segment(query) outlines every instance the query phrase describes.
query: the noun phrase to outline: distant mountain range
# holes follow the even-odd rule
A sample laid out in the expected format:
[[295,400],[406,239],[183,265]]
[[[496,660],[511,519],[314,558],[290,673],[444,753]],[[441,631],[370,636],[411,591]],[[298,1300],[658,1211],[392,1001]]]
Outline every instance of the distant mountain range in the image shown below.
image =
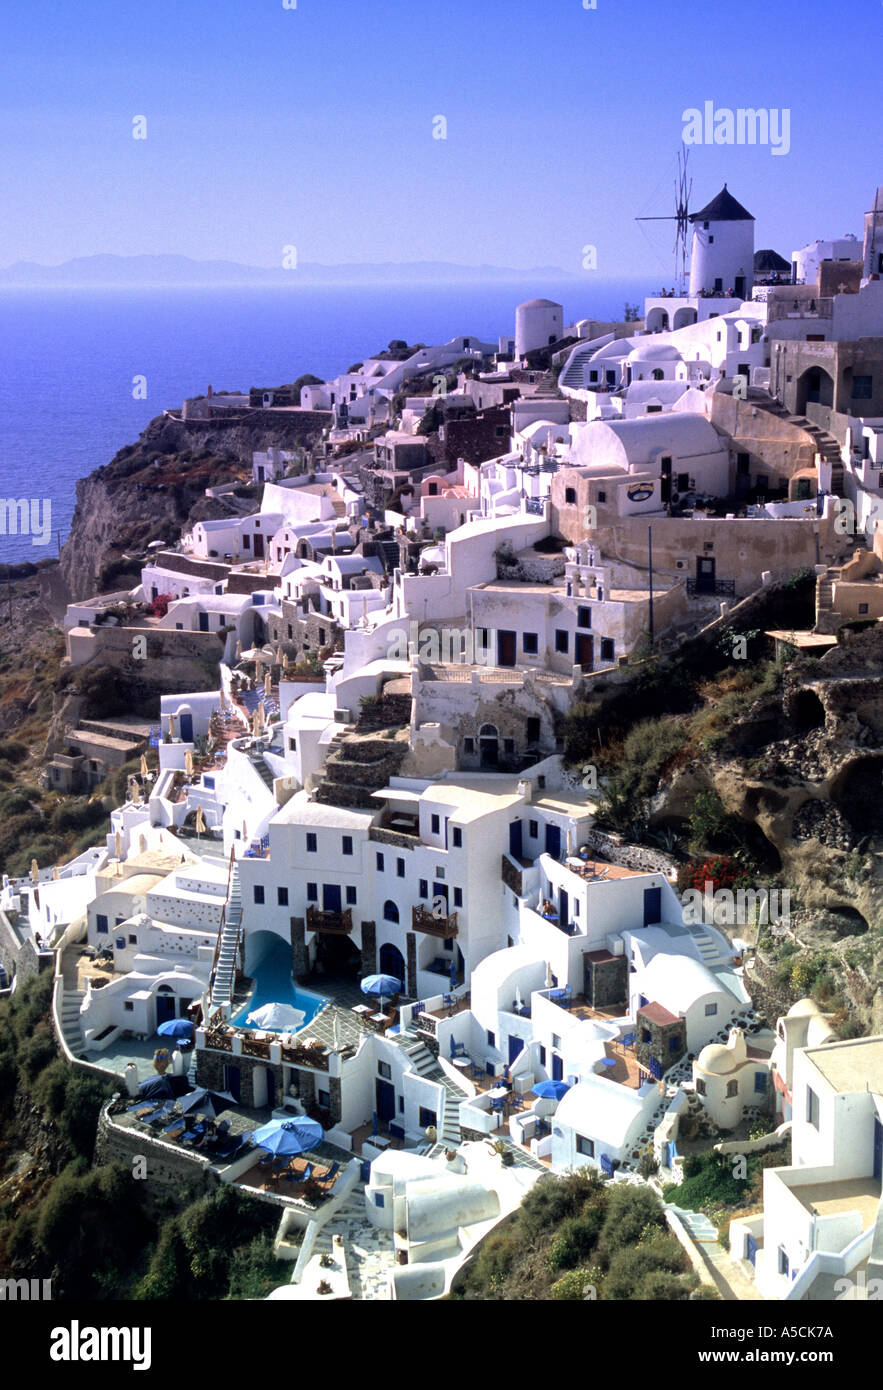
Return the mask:
[[241,286],[295,287],[305,284],[390,284],[475,283],[491,281],[519,283],[538,279],[563,281],[580,278],[558,267],[546,266],[520,270],[488,265],[472,266],[443,262],[321,264],[305,262],[291,270],[265,268],[218,260],[203,261],[175,254],[125,256],[102,254],[72,259],[54,266],[21,260],[0,271],[0,288],[65,288]]

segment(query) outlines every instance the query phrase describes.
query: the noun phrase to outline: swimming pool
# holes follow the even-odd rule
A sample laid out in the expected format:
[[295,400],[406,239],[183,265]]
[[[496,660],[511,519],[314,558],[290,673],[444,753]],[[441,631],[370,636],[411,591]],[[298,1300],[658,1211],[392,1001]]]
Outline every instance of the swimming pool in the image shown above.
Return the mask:
[[230,1021],[240,1028],[251,1029],[260,1025],[246,1023],[247,1015],[269,1003],[276,1002],[291,1005],[304,1013],[304,1027],[310,1023],[322,1007],[329,1002],[326,998],[297,988],[291,974],[291,949],[280,937],[268,942],[265,949],[251,968],[255,983],[253,992],[249,1000]]

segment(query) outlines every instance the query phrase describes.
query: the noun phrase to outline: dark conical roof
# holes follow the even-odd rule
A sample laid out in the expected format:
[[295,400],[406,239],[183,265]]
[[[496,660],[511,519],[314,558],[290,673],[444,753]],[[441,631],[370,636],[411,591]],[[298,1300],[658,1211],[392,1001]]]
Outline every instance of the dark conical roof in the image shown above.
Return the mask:
[[726,183],[719,194],[702,209],[691,214],[689,220],[693,222],[702,221],[722,221],[755,220],[751,214],[728,192]]
[[791,271],[791,263],[787,261],[773,249],[762,249],[755,252],[754,259],[754,267],[755,273],[782,273]]

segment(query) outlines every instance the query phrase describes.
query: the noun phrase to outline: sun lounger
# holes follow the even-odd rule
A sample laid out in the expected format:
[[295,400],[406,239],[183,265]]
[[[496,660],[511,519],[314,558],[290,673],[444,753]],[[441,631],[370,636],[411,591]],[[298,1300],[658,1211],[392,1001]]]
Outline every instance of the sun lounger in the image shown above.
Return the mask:
[[316,1179],[319,1183],[323,1191],[327,1192],[333,1186],[340,1168],[339,1162],[334,1161],[321,1178],[316,1175]]

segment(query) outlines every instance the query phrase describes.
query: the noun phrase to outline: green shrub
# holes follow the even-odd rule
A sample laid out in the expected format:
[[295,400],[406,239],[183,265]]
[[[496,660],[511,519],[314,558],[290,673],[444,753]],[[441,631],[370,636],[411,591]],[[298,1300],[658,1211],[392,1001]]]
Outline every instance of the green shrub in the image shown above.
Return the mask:
[[613,1300],[625,1300],[638,1296],[637,1291],[640,1285],[652,1275],[661,1272],[673,1276],[687,1268],[686,1256],[675,1237],[660,1229],[638,1244],[621,1244],[612,1255],[604,1283],[604,1297]]
[[600,1207],[589,1207],[584,1214],[564,1220],[559,1227],[549,1253],[548,1262],[552,1269],[571,1269],[585,1262],[594,1251],[604,1222],[604,1214]]
[[664,1213],[659,1199],[652,1190],[644,1186],[617,1184],[609,1191],[601,1239],[605,1251],[611,1256],[623,1247],[635,1244],[647,1229],[664,1228]]
[[82,831],[106,820],[107,814],[100,800],[92,800],[81,798],[76,800],[62,803],[53,810],[49,817],[49,824],[52,829],[60,833],[66,833],[72,831]]
[[552,1285],[551,1298],[557,1301],[585,1301],[593,1296],[586,1290],[594,1290],[596,1298],[602,1281],[602,1272],[596,1267],[583,1266],[567,1272]]

